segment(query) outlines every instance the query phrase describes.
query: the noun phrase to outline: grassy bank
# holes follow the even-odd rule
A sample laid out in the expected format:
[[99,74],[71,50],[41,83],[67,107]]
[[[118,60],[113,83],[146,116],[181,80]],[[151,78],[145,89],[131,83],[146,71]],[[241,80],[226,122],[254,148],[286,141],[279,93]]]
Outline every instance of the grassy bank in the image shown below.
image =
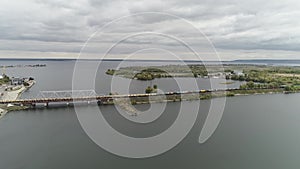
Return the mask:
[[[292,92],[287,92],[285,89],[281,88],[277,88],[275,89],[242,89],[226,91],[215,91],[202,93],[196,92],[187,93],[183,94],[160,95],[153,95],[141,97],[130,97],[131,104],[146,104],[150,103],[167,102],[191,101],[194,100],[205,100],[222,97],[247,96],[246,95],[266,94],[285,93],[290,93]],[[111,102],[105,103],[106,104],[114,104],[113,100],[109,101]],[[297,91],[293,91],[292,93],[295,93],[300,92],[299,90]]]

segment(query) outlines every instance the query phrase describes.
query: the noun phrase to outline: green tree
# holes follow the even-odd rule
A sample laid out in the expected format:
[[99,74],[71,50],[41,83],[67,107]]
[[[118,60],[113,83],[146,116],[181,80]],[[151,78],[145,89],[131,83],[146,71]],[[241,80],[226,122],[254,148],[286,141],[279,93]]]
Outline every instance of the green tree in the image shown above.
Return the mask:
[[288,85],[286,86],[285,86],[284,90],[287,91],[294,91],[295,90],[293,86]]
[[247,81],[247,85],[249,89],[253,89],[255,86],[255,85],[253,81],[249,81],[248,83]]
[[23,82],[24,87],[25,86],[29,86],[29,83],[27,82]]
[[153,92],[153,88],[150,86],[149,86],[145,89],[145,93],[152,93]]

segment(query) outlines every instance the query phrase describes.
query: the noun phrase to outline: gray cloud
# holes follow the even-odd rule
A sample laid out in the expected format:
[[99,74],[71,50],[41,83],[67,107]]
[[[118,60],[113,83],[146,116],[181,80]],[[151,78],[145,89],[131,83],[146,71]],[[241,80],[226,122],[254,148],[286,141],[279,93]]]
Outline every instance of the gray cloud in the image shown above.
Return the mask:
[[[238,52],[240,56],[235,56],[236,58],[250,56],[246,51],[252,51],[257,52],[266,51],[287,51],[282,53],[282,57],[291,57],[286,52],[294,53],[300,51],[300,23],[297,18],[300,18],[300,2],[296,0],[275,0],[271,1],[251,0],[192,0],[186,1],[176,0],[170,1],[156,0],[148,1],[144,0],[140,1],[126,1],[118,0],[114,1],[102,0],[78,0],[74,1],[48,0],[26,0],[22,1],[6,0],[0,1],[0,50],[7,51],[42,52],[66,52],[75,53],[79,51],[86,40],[96,31],[101,27],[115,19],[124,16],[134,14],[141,12],[165,12],[186,19],[203,32],[214,44],[221,51],[243,51],[244,55]],[[113,27],[110,34],[97,42],[100,43],[108,43],[113,42],[129,32],[137,32],[145,30],[162,32],[167,34],[170,33],[179,37],[183,36],[187,39],[195,46],[203,45],[202,41],[196,38],[197,35],[190,32],[186,25],[182,24],[178,19],[170,17],[161,17],[158,15],[146,15],[127,19],[118,27]],[[146,39],[140,38],[136,38],[124,42],[124,50],[126,47],[126,42],[130,47],[147,43],[154,44]],[[173,45],[176,52],[176,44],[166,40],[159,40],[156,44],[165,45],[170,50]],[[263,57],[273,57],[267,52],[263,52],[269,55],[260,55]],[[260,57],[257,53],[256,57]]]

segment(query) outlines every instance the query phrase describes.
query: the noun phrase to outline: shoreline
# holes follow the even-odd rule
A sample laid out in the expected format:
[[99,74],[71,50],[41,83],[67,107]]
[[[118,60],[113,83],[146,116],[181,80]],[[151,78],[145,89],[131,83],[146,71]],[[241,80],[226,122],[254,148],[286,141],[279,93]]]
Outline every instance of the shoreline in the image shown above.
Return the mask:
[[0,119],[5,116],[8,112],[7,110],[0,108]]
[[[111,95],[111,98],[104,102],[98,103],[100,105],[115,105],[119,107],[124,109],[130,115],[135,115],[133,116],[139,115],[131,108],[131,105],[149,104],[153,103],[176,102],[187,101],[204,100],[208,100],[216,98],[241,96],[260,95],[283,94],[287,94],[300,93],[300,90],[294,91],[287,91],[283,88],[273,88],[271,89],[268,88],[264,89],[238,89],[216,90],[206,90],[190,92],[177,93],[177,92],[157,94],[157,95],[153,93],[148,95],[146,94],[142,96],[137,94],[133,95],[123,98],[119,98],[115,95]],[[15,111],[29,109],[34,108],[30,106],[29,107],[25,106],[9,106],[4,104],[1,106],[0,104],[0,114],[2,114],[0,118],[4,116],[7,113],[11,111]],[[34,83],[34,82],[29,86],[25,87],[21,87],[21,88],[12,92],[7,93],[15,100],[20,97],[22,93],[31,87]],[[124,100],[129,99],[128,102]],[[43,108],[42,106],[38,108]],[[4,107],[3,106],[8,106]]]
[[[300,93],[300,90],[291,92],[282,89],[276,88],[278,89],[260,89],[244,90],[240,89],[230,90],[216,91],[198,92],[183,93],[179,94],[178,93],[168,94],[163,94],[163,97],[161,94],[155,95],[148,95],[140,97],[130,96],[127,98],[113,98],[113,97],[106,102],[98,103],[97,107],[98,106],[113,105],[118,107],[124,110],[127,115],[132,116],[137,116],[140,114],[134,107],[134,105],[151,104],[155,104],[173,102],[187,102],[191,101],[210,100],[224,97],[247,96],[263,95],[282,94],[293,94]],[[24,105],[18,106],[14,105],[14,106],[2,108],[0,104],[0,115],[1,113],[0,120],[6,114],[11,111],[29,110],[31,109],[44,108],[46,107],[26,106],[22,106]],[[25,88],[25,90],[19,90],[18,97],[25,91],[29,88]],[[71,103],[73,108],[75,103]]]
[[[278,91],[268,89],[266,89],[270,91],[266,92],[243,93],[243,94],[240,93],[233,96],[228,96],[229,92],[225,91],[207,94],[199,93],[191,93],[187,94],[177,95],[162,97],[159,94],[158,96],[152,95],[147,96],[143,97],[121,98],[122,99],[116,98],[107,102],[104,102],[97,105],[99,106],[103,105],[104,106],[114,105],[117,106],[122,109],[130,116],[138,116],[140,113],[133,107],[131,107],[135,105],[150,104],[162,103],[175,102],[184,102],[193,101],[208,100],[215,99],[223,97],[231,97],[238,96],[236,97],[245,96],[265,95],[280,94],[287,94],[286,91],[282,90],[281,91],[277,90]],[[42,109],[46,107],[21,107],[23,108],[11,110],[13,111],[42,108]],[[300,91],[295,91],[297,92],[287,93],[290,94],[295,94],[300,93]],[[206,95],[210,95],[209,97],[205,97]],[[74,103],[70,105],[74,106]]]
[[[143,104],[157,103],[170,102],[179,102],[183,101],[200,100],[208,100],[216,98],[227,97],[245,96],[258,95],[262,95],[283,94],[289,94],[300,93],[300,90],[291,92],[285,91],[285,90],[281,88],[278,88],[274,89],[254,89],[246,90],[240,89],[224,91],[215,91],[202,93],[196,92],[187,93],[175,94],[167,95],[169,94],[164,94],[165,98],[160,95],[152,95],[140,97],[130,97],[130,101],[132,105]],[[101,105],[117,105],[122,107],[124,106],[121,101],[117,98],[116,99],[108,101],[108,102],[101,103]]]
[[[29,81],[29,86],[19,85],[21,86],[16,86],[14,87],[18,87],[20,88],[12,91],[8,91],[4,92],[4,94],[1,99],[4,100],[16,100],[21,97],[21,96],[24,92],[32,87],[35,83],[35,81]],[[12,108],[10,107],[19,107],[17,106],[13,106],[9,107],[8,105],[1,105],[0,110],[0,119],[6,115]],[[25,106],[24,108],[26,108]]]

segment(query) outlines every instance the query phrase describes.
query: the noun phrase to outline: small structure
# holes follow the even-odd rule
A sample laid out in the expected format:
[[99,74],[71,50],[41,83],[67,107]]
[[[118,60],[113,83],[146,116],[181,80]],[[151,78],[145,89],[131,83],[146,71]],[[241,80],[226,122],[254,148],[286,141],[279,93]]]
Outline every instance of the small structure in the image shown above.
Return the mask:
[[241,71],[235,70],[234,73],[235,74],[239,76],[244,76],[245,74]]
[[6,107],[13,107],[14,105],[10,103],[6,105],[8,106]]
[[24,82],[24,78],[14,77],[12,77],[11,80],[11,85],[22,85]]

